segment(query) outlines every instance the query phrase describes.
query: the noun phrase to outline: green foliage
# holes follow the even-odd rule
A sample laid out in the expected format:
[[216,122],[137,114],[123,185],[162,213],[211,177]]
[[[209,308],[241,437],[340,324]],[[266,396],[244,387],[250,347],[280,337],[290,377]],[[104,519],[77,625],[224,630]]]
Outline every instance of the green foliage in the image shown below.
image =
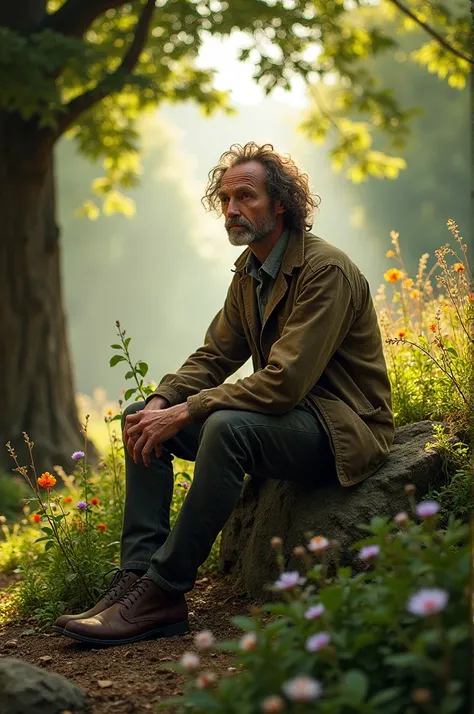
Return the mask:
[[10,520],[19,514],[21,511],[20,501],[26,497],[27,489],[23,481],[16,476],[4,472],[0,472],[0,494],[1,514],[6,520]]
[[[189,676],[184,695],[161,702],[160,709],[174,705],[177,710],[203,714],[213,711],[222,714],[256,714],[262,712],[345,714],[415,714],[420,711],[429,711],[433,714],[462,714],[468,707],[470,660],[469,594],[466,586],[470,560],[466,529],[454,520],[443,531],[436,523],[437,516],[409,517],[405,514],[395,523],[379,517],[363,528],[368,536],[352,546],[367,563],[364,571],[354,575],[350,568],[339,568],[334,576],[329,574],[326,563],[331,548],[315,556],[303,547],[304,573],[282,574],[281,544],[275,543],[281,576],[271,589],[281,593],[282,601],[254,609],[250,618],[234,618],[234,623],[246,633],[239,639],[218,644],[216,649],[234,652],[236,656],[236,672],[218,679],[212,670],[200,670],[199,662],[184,659],[168,668]],[[307,685],[298,698],[289,685],[298,677],[304,677]],[[412,598],[426,589],[433,591],[417,610]],[[282,579],[300,575],[302,584],[281,588]],[[362,548],[375,547],[370,555]],[[196,646],[204,649],[197,635]]]

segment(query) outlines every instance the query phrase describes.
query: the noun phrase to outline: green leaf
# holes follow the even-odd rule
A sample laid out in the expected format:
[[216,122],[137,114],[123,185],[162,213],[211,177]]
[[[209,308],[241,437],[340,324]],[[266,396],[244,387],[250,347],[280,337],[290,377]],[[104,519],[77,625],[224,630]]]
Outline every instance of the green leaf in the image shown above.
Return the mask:
[[116,349],[122,349],[122,345],[118,344],[113,344],[112,343],[111,348]]
[[135,373],[134,372],[133,370],[129,371],[125,374],[125,379],[127,380],[133,378]]
[[50,540],[46,543],[45,547],[45,551],[47,551],[54,547],[55,545],[55,541],[51,540]]
[[394,687],[377,692],[369,701],[371,707],[379,706],[388,702],[395,698],[401,691],[399,687]]
[[146,375],[148,371],[148,365],[144,362],[142,361],[138,363],[137,368],[140,373],[143,377],[146,376]]
[[353,669],[347,672],[344,677],[344,684],[351,699],[359,703],[365,699],[368,690],[369,682],[367,676],[360,670]]
[[125,357],[124,357],[120,355],[114,355],[110,360],[109,364],[111,368],[120,362],[125,361]]
[[131,388],[126,391],[124,395],[124,400],[127,401],[137,390],[136,386],[135,388]]
[[52,535],[53,534],[53,530],[49,527],[42,527],[41,530],[42,531],[48,534],[48,535]]
[[339,607],[343,600],[344,596],[344,591],[343,587],[339,586],[335,586],[331,587],[328,587],[322,590],[321,589],[320,597],[323,604],[328,610],[335,610]]
[[233,624],[243,630],[248,631],[255,631],[257,628],[257,623],[251,618],[243,616],[236,616],[232,618]]

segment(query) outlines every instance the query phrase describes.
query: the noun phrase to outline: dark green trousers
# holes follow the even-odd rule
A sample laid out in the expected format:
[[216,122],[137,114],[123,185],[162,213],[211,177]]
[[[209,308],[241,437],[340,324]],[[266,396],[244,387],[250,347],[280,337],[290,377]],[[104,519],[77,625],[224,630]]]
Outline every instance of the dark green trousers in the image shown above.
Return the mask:
[[[198,568],[207,558],[215,540],[237,504],[246,475],[312,483],[337,482],[334,463],[327,436],[321,426],[318,417],[307,408],[298,406],[289,413],[277,416],[238,410],[220,410],[211,414],[204,423],[187,425],[172,438],[163,443],[160,458],[152,453],[150,468],[141,461],[136,464],[125,449],[126,483],[126,496],[121,547],[121,566],[126,569],[143,569],[151,579],[165,590],[187,592],[194,587]],[[170,530],[170,508],[174,484],[172,461],[175,456],[195,463],[194,478],[173,528]],[[140,401],[127,406],[122,417],[122,432],[125,416],[144,408],[146,402]]]

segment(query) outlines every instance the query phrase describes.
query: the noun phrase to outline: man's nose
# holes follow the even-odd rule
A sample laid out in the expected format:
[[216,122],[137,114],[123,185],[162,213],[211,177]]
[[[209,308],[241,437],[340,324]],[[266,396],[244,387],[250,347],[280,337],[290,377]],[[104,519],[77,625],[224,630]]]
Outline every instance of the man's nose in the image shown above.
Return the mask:
[[239,208],[238,203],[235,199],[231,198],[230,198],[228,203],[227,210],[227,216],[230,218],[235,217],[240,215],[240,211]]

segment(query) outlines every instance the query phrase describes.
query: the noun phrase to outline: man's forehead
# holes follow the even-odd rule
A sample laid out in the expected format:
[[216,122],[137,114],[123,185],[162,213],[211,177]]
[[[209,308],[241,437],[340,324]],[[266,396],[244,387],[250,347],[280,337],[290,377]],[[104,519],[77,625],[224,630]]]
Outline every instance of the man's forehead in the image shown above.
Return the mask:
[[245,185],[257,187],[265,186],[265,172],[263,166],[257,162],[249,162],[249,163],[238,165],[227,169],[222,178],[221,183],[221,190],[226,190],[226,188],[235,188],[236,186]]

